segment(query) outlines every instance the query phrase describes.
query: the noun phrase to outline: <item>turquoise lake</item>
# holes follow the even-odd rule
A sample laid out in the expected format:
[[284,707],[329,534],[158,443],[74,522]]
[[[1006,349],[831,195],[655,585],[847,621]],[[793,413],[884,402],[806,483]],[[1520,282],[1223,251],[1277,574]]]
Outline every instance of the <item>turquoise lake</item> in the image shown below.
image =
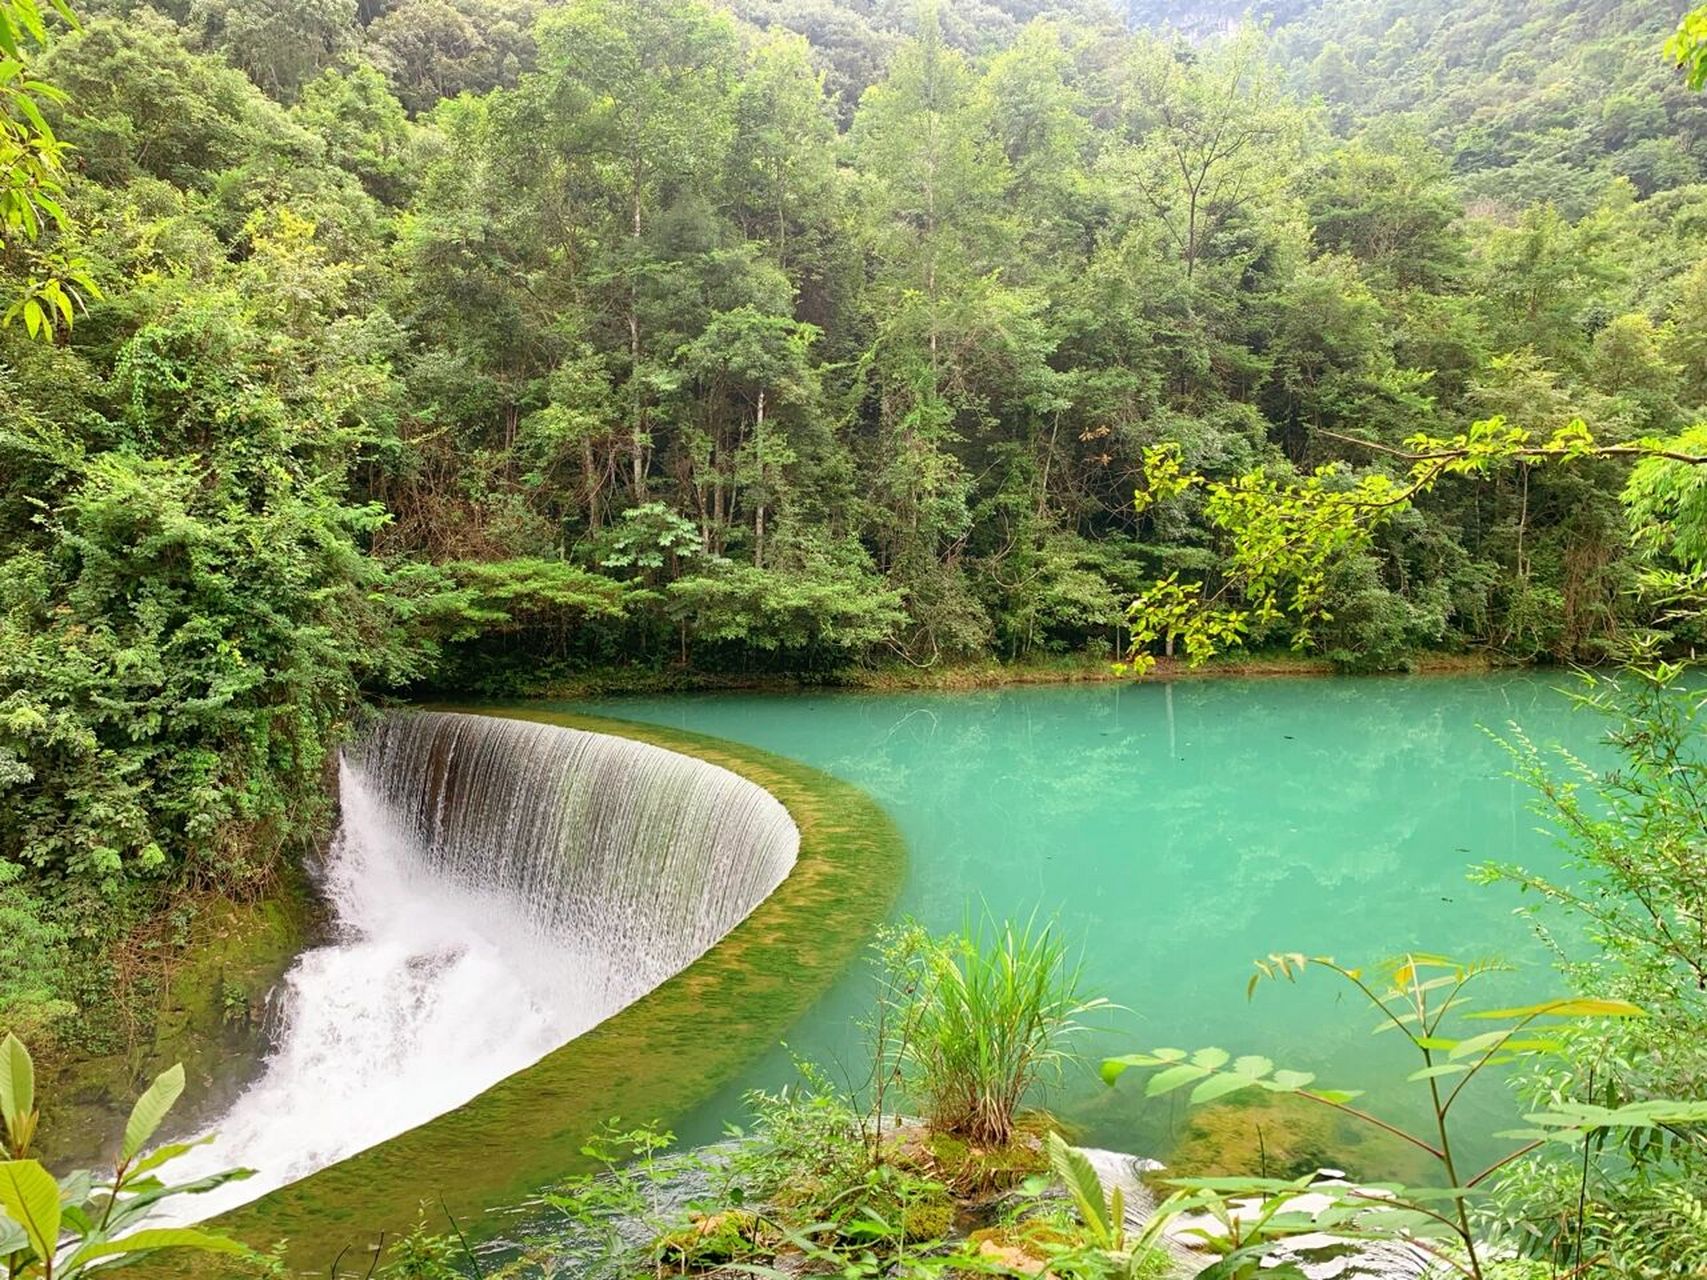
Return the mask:
[[[968,693],[727,694],[603,700],[574,708],[679,727],[752,744],[811,764],[863,787],[891,813],[907,840],[910,859],[897,913],[950,930],[971,913],[1054,918],[1083,954],[1086,987],[1118,1004],[1081,1046],[1089,1059],[1143,1048],[1220,1046],[1319,1074],[1323,1086],[1366,1090],[1369,1108],[1400,1119],[1411,1117],[1399,1037],[1370,1035],[1376,1018],[1324,973],[1296,987],[1266,984],[1246,1002],[1254,958],[1294,950],[1365,965],[1413,948],[1469,959],[1499,957],[1520,967],[1487,987],[1486,999],[1543,998],[1559,988],[1513,890],[1472,885],[1466,873],[1482,861],[1516,861],[1551,872],[1562,860],[1494,735],[1518,724],[1533,740],[1593,754],[1603,726],[1564,696],[1569,673],[1338,679],[1214,679],[1167,684],[1015,687]],[[852,972],[744,1079],[676,1126],[685,1142],[714,1139],[748,1087],[776,1087],[794,1078],[791,1054],[817,1061],[836,1079],[863,1080],[866,1043],[857,1023],[870,1004],[870,973]],[[1107,1089],[1087,1065],[1052,1085],[1041,1101],[1078,1128],[1083,1142],[1167,1158],[1188,1127],[1182,1096],[1145,1101],[1139,1076]],[[1512,1097],[1492,1081],[1461,1112],[1483,1150],[1499,1149],[1491,1133],[1517,1117]],[[1366,1177],[1407,1173],[1365,1150]]]

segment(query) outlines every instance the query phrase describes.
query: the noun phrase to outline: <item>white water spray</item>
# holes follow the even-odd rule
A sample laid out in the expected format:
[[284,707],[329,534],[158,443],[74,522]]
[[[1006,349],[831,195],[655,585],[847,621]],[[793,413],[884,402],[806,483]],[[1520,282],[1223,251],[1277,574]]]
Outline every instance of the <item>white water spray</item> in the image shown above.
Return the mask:
[[301,955],[284,982],[281,1033],[259,1076],[216,1127],[217,1139],[173,1163],[174,1182],[233,1167],[254,1168],[256,1176],[173,1204],[173,1219],[200,1219],[239,1205],[451,1110],[622,1009],[697,958],[752,911],[787,875],[797,857],[799,833],[783,806],[756,784],[705,762],[631,740],[513,719],[407,711],[389,716],[341,764],[342,825],[328,855],[323,887],[337,922],[334,942]]

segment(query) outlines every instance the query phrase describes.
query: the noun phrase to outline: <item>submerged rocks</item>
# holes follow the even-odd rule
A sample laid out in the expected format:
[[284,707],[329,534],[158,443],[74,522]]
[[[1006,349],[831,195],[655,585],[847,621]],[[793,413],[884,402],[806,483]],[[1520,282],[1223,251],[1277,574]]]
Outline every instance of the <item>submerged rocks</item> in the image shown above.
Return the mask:
[[[1260,1262],[1263,1272],[1280,1280],[1422,1280],[1439,1270],[1439,1262],[1426,1250],[1407,1242],[1352,1239],[1323,1231],[1296,1235],[1274,1243]],[[1195,1265],[1188,1274],[1211,1264],[1211,1242],[1227,1238],[1227,1226],[1210,1213],[1186,1213],[1166,1224],[1161,1237],[1175,1256]],[[1322,1169],[1314,1185],[1325,1190],[1306,1191],[1286,1199],[1282,1212],[1314,1218],[1341,1202],[1326,1189],[1346,1190],[1355,1187],[1340,1170]],[[1130,1162],[1127,1170],[1142,1166],[1145,1172],[1163,1168],[1155,1162],[1103,1152],[1088,1153],[1120,1173],[1119,1159]],[[1265,1210],[1263,1201],[1254,1198],[1230,1201],[1229,1213],[1236,1220],[1252,1220]],[[1155,1200],[1151,1198],[1136,1229],[1142,1230],[1155,1210]],[[1127,1190],[1129,1230],[1133,1228],[1133,1193]]]
[[1416,1246],[1399,1242],[1353,1241],[1326,1233],[1316,1233],[1293,1238],[1277,1246],[1263,1261],[1264,1271],[1272,1271],[1277,1280],[1294,1274],[1305,1280],[1421,1280],[1440,1269],[1440,1264],[1429,1254]]

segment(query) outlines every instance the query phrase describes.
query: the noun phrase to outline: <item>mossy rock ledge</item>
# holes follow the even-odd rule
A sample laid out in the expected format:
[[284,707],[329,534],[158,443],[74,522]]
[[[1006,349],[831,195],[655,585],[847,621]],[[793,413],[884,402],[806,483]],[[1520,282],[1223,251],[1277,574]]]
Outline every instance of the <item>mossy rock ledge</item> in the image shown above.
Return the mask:
[[321,921],[321,908],[303,872],[293,871],[278,876],[265,894],[242,902],[209,895],[191,901],[183,937],[161,953],[147,976],[159,985],[148,1019],[131,1044],[111,1052],[92,1054],[39,1054],[40,1095],[49,1100],[35,1146],[55,1168],[100,1166],[113,1155],[134,1099],[156,1075],[177,1063],[184,1065],[188,1088],[163,1137],[187,1136],[216,1121],[259,1072],[269,1047],[267,1008],[269,997],[303,948],[313,942]]

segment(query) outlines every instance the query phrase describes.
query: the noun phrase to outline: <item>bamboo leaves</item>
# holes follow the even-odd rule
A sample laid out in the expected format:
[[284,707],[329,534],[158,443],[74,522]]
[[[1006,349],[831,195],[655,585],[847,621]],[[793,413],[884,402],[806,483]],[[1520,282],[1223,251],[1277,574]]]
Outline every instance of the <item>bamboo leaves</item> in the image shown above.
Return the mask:
[[1524,1140],[1559,1142],[1574,1144],[1605,1131],[1669,1128],[1707,1124],[1707,1101],[1650,1100],[1613,1107],[1605,1107],[1587,1103],[1560,1101],[1548,1110],[1525,1116],[1534,1128],[1508,1131],[1499,1136]]
[[1490,1019],[1527,1018],[1550,1016],[1571,1018],[1590,1017],[1632,1018],[1644,1016],[1644,1010],[1623,1000],[1596,998],[1573,998],[1550,1001],[1522,1007],[1487,1011],[1465,1015],[1473,1018]]

